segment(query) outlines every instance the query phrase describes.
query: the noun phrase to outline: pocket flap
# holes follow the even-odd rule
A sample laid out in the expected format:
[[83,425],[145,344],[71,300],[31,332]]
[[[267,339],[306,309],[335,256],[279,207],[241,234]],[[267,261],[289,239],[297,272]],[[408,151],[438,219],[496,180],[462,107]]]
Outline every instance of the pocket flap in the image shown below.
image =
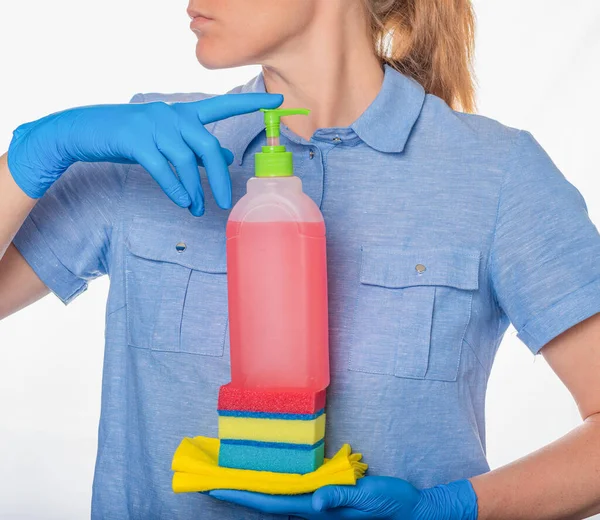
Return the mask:
[[361,283],[391,288],[398,288],[423,285],[449,286],[466,290],[478,290],[480,254],[479,250],[468,248],[420,248],[416,247],[394,248],[383,246],[363,246],[360,279]]
[[188,223],[175,222],[171,223],[164,223],[149,219],[135,218],[132,223],[127,237],[126,244],[130,252],[136,256],[156,261],[174,263],[196,270],[212,273],[226,273],[226,239],[224,227],[210,227],[215,224],[198,222],[197,227],[193,227]]

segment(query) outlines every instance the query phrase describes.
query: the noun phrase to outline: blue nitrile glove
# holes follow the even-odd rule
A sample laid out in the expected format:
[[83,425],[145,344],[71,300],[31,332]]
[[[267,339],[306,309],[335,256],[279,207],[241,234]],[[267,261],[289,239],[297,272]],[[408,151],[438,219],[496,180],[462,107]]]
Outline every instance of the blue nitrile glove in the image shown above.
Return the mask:
[[308,520],[354,520],[375,518],[393,520],[477,520],[477,498],[470,482],[464,479],[422,490],[417,489],[406,481],[398,478],[373,476],[360,478],[355,486],[324,486],[311,494],[297,495],[273,495],[233,490],[216,490],[208,492],[209,496],[261,511],[265,513],[299,516]]
[[[147,170],[173,202],[182,207],[189,207],[192,214],[198,216],[204,213],[204,200],[197,164],[204,166],[217,204],[222,208],[231,208],[231,182],[227,166],[234,160],[231,151],[221,148],[217,139],[204,128],[204,124],[264,108],[276,108],[283,102],[283,96],[278,94],[249,93],[223,95],[195,102],[169,104],[162,102],[135,104],[97,105],[66,110],[20,126],[15,130],[8,152],[8,167],[16,183],[30,197],[39,199],[70,165],[78,161],[91,162],[139,163]],[[176,168],[177,176],[171,170],[169,162]]]

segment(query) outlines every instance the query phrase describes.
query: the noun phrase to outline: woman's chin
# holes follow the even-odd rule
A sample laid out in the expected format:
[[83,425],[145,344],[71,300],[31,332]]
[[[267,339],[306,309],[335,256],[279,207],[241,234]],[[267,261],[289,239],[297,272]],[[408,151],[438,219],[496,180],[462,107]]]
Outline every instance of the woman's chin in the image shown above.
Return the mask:
[[216,49],[212,48],[204,42],[198,41],[196,48],[196,56],[198,61],[204,68],[212,70],[241,66],[246,64],[239,56],[233,57],[235,56],[226,55]]

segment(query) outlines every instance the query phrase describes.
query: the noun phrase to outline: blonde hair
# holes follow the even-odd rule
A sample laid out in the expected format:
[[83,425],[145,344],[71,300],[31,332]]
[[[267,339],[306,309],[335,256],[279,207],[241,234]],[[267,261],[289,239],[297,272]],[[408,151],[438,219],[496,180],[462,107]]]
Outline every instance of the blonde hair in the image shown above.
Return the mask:
[[413,78],[423,86],[425,91],[441,98],[453,109],[468,112],[476,112],[475,91],[476,78],[472,68],[475,33],[475,15],[470,0],[364,0],[369,14],[375,48],[380,59],[402,73]]

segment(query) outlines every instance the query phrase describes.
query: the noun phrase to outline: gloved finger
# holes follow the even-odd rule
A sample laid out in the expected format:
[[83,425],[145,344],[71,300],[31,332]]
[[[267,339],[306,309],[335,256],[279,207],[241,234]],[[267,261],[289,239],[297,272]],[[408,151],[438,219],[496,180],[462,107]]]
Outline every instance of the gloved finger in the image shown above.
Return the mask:
[[[228,149],[224,147],[221,147],[221,152],[228,166],[232,164],[234,160],[234,156],[232,152]],[[196,156],[197,164],[200,166],[204,167],[204,165],[200,157]]]
[[312,507],[311,498],[311,494],[297,495],[273,495],[246,491],[234,490],[221,489],[208,492],[210,496],[214,498],[257,510],[264,513],[301,516],[305,515],[316,514]]
[[191,202],[191,197],[171,169],[165,157],[155,148],[137,153],[135,159],[141,166],[145,168],[159,185],[168,197],[177,205],[185,208],[190,206]]
[[234,154],[228,149],[223,147],[220,149],[227,164],[227,165],[231,165],[234,161]]
[[340,507],[348,506],[352,507],[356,503],[356,499],[361,493],[360,489],[356,486],[331,485],[327,485],[318,489],[313,493],[312,500],[313,508],[317,511],[323,511]]
[[193,152],[180,137],[169,136],[162,138],[159,144],[159,149],[162,153],[175,168],[180,180],[191,199],[190,211],[195,216],[201,216],[204,212],[204,196],[201,184],[196,155]]
[[218,205],[223,209],[230,209],[232,199],[231,190],[231,181],[227,163],[223,155],[219,141],[202,126],[199,126],[191,130],[186,127],[182,127],[182,136],[187,144],[201,160],[206,170],[211,190]]
[[258,93],[244,93],[242,94],[228,94],[217,96],[204,100],[195,102],[198,116],[201,122],[205,124],[224,119],[237,115],[253,112],[263,108],[277,108],[283,101],[283,96],[280,94]]

